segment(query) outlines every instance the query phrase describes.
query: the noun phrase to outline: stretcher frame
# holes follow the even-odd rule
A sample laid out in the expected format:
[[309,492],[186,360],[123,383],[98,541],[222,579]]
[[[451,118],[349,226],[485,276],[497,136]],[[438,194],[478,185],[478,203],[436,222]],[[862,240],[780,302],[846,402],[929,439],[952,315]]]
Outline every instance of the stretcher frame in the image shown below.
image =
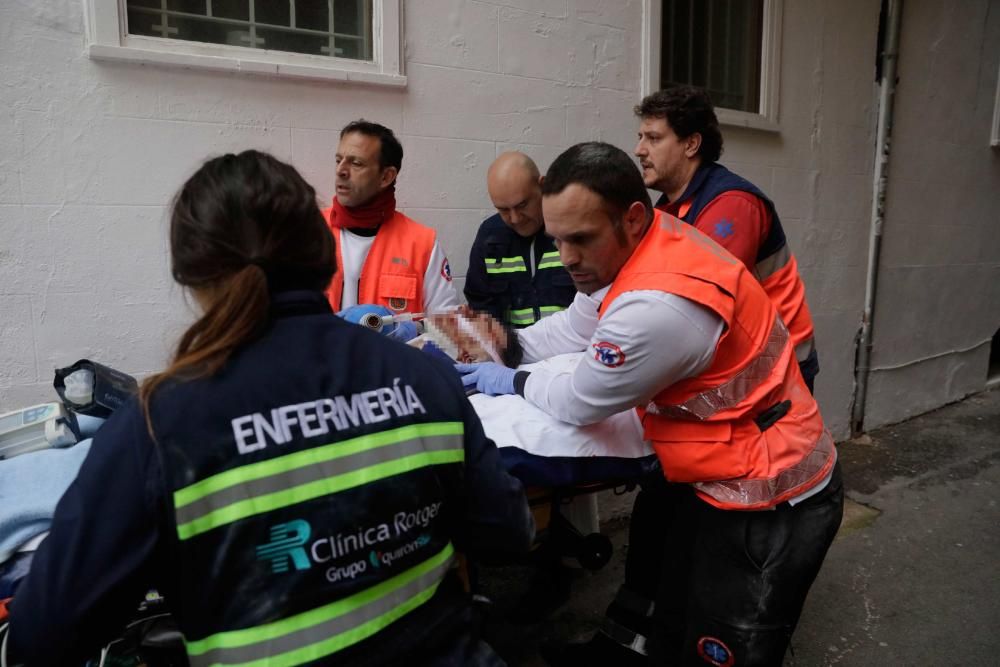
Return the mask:
[[592,482],[566,487],[530,487],[525,490],[536,525],[536,549],[545,549],[548,555],[575,558],[584,569],[593,571],[601,569],[609,562],[613,552],[613,547],[609,538],[599,532],[584,534],[561,513],[560,508],[565,502],[579,496],[589,495],[609,490],[620,496],[637,488],[638,480],[610,480],[598,482]]

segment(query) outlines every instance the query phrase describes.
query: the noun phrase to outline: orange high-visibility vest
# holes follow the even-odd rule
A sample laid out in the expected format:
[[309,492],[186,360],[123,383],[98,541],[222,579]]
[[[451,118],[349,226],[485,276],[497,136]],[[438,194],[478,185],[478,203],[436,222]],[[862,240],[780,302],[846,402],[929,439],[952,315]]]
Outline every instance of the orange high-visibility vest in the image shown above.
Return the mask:
[[[412,220],[397,210],[393,216],[379,228],[360,273],[357,304],[373,304],[382,305],[394,311],[419,313],[424,311],[424,279],[436,239],[436,231]],[[332,208],[321,211],[334,236],[336,251],[336,271],[326,294],[334,311],[341,310],[344,279],[340,229],[330,224]]]
[[[709,203],[728,186],[742,184],[737,190],[748,192],[762,201],[770,217],[770,230],[751,270],[775,305],[792,338],[798,361],[804,361],[815,348],[813,320],[806,300],[805,287],[798,270],[796,259],[789,249],[781,223],[773,204],[755,186],[718,165],[715,165],[693,198],[682,203],[676,212],[677,217],[693,225],[697,225],[697,219],[703,207]],[[720,180],[719,173],[725,175]]]
[[[638,408],[646,438],[652,443],[668,481],[691,483],[704,500],[722,509],[760,509],[771,507],[808,491],[829,473],[836,460],[835,446],[823,423],[818,407],[802,379],[789,335],[767,294],[745,266],[710,238],[676,218],[657,210],[651,227],[615,279],[599,310],[602,317],[616,297],[631,290],[657,290],[682,296],[714,311],[726,323],[710,367],[696,377],[685,379],[664,388],[646,405]],[[759,414],[787,399],[792,403],[786,415],[763,431],[754,420]]]

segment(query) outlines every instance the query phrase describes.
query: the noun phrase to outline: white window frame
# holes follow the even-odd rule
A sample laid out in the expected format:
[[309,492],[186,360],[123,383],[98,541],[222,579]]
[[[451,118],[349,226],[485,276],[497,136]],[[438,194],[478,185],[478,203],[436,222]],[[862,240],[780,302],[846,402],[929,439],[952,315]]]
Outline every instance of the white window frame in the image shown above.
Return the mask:
[[87,49],[89,57],[98,60],[109,60],[296,78],[330,81],[339,81],[402,87],[406,85],[406,77],[403,72],[402,43],[402,0],[372,0],[372,33],[373,61],[366,61],[219,44],[212,44],[139,35],[128,35],[125,31],[125,0],[83,0],[86,20]]
[[[764,0],[763,7],[760,91],[760,107],[757,113],[719,107],[715,109],[720,124],[724,125],[745,127],[776,132],[780,130],[778,114],[783,0]],[[662,0],[643,0],[642,63],[642,96],[658,91],[660,84],[661,40],[662,24]]]

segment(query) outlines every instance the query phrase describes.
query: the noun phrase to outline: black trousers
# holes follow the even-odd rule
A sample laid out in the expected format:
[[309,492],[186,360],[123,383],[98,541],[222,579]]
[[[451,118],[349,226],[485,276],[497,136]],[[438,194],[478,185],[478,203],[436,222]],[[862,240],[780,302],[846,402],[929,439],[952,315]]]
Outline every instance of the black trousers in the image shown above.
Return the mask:
[[814,348],[808,357],[804,360],[798,363],[801,373],[810,393],[814,394],[814,386],[815,378],[819,371],[818,353]]
[[[607,612],[610,619],[645,636],[648,659],[655,665],[780,665],[807,595],[840,524],[843,508],[843,487],[838,463],[827,486],[820,493],[791,507],[786,503],[772,510],[754,511],[719,510],[699,499],[688,485],[668,484],[662,476],[646,480],[637,496],[630,525],[630,539],[623,590]],[[625,609],[622,600],[653,599],[652,616],[637,615],[634,604]]]

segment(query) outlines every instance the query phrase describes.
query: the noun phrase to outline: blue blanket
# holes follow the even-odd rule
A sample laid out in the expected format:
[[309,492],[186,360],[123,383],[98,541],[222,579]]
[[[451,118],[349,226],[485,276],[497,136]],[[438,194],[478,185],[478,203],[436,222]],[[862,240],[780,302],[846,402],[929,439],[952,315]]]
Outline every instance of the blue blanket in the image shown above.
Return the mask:
[[88,452],[92,441],[88,438],[67,449],[51,449],[36,451],[0,461],[0,563],[7,561],[19,547],[38,535],[48,530],[57,503],[69,485],[74,479]]

